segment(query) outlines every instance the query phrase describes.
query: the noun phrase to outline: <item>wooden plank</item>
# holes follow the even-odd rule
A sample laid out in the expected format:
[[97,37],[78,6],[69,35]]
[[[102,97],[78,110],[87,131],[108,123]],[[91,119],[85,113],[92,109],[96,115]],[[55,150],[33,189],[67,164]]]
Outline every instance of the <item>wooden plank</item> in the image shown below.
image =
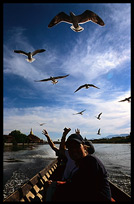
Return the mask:
[[110,181],[109,182],[112,194],[112,197],[116,200],[114,201],[121,202],[131,202],[131,197],[118,187]]

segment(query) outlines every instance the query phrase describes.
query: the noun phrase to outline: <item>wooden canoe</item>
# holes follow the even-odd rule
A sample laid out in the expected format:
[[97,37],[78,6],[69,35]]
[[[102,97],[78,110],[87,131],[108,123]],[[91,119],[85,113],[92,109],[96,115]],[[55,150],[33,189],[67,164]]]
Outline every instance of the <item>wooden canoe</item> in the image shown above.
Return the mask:
[[[50,179],[53,173],[57,167],[58,165],[58,160],[56,159],[49,165],[37,174],[26,183],[20,188],[4,200],[3,202],[29,202],[36,201],[43,202],[44,194],[44,185],[47,180]],[[112,195],[113,200],[114,200],[117,202],[129,202],[131,201],[131,197],[115,185],[110,181],[109,181],[111,189]]]

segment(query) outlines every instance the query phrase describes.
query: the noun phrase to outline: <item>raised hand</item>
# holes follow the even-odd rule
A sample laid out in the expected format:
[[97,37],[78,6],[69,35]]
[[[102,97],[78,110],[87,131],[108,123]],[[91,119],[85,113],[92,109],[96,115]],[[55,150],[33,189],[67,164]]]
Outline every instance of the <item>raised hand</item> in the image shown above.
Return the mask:
[[80,130],[77,128],[76,130],[75,128],[75,133],[78,134],[80,134]]
[[43,129],[42,134],[43,134],[47,137],[48,137],[48,133],[47,130]]
[[69,132],[71,131],[71,128],[66,128],[66,127],[62,130],[64,130],[63,134],[65,137],[68,133]]

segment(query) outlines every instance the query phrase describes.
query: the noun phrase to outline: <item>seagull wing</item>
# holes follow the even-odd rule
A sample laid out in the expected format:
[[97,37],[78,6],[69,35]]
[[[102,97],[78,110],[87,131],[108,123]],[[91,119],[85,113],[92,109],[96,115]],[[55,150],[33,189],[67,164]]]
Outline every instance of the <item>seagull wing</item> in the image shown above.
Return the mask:
[[80,113],[84,112],[86,109],[80,112]]
[[68,74],[69,75],[62,76],[52,77],[55,79],[64,78],[70,75]]
[[79,114],[81,113],[79,112],[73,115]]
[[126,99],[130,100],[131,98],[131,96]]
[[78,15],[79,22],[80,24],[85,23],[89,21],[91,21],[102,26],[106,25],[105,24],[101,18],[96,14],[93,12],[89,10],[87,10],[80,15]]
[[123,102],[127,100],[125,99],[121,100],[117,102]]
[[92,84],[87,84],[90,86],[95,88],[99,89],[101,89],[96,86]]
[[84,88],[86,85],[85,84],[81,86],[74,92],[76,92],[82,88]]
[[52,80],[52,78],[48,78],[46,79],[38,80],[34,80],[35,82],[39,82]]
[[102,112],[97,116],[100,117],[102,113]]
[[37,50],[36,50],[32,52],[32,56],[33,56],[38,53],[41,53],[47,50],[43,49],[39,49]]
[[49,28],[52,27],[57,24],[61,22],[71,23],[70,24],[72,23],[71,17],[65,13],[63,12],[61,12],[55,16],[51,21],[48,26]]
[[22,54],[28,56],[28,53],[25,52],[20,50],[14,50],[15,54],[16,53]]
[[98,134],[100,134],[100,128],[98,131]]

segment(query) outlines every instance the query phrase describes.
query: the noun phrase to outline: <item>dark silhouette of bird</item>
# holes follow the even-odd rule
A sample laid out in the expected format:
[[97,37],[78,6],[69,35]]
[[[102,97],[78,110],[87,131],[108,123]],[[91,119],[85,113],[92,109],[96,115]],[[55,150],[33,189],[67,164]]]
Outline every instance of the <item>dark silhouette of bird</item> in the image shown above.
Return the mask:
[[100,120],[101,118],[100,117],[102,113],[102,112],[97,116],[95,116],[96,118]]
[[16,53],[22,54],[28,57],[26,60],[31,63],[32,62],[36,59],[34,58],[33,57],[33,56],[39,53],[41,53],[47,50],[43,49],[39,49],[37,50],[36,50],[32,52],[28,52],[28,53],[21,50],[14,50],[15,54]]
[[99,89],[99,88],[92,84],[85,84],[81,86],[74,92],[74,93],[81,89],[82,88],[86,87],[84,88],[88,89],[89,87],[93,87]]
[[92,22],[97,24],[101,26],[104,26],[105,24],[101,18],[96,14],[93,12],[89,10],[87,10],[81,14],[76,16],[73,12],[70,12],[70,16],[63,12],[58,13],[51,21],[48,26],[49,28],[54,26],[59,23],[63,22],[67,23],[72,24],[71,29],[76,32],[80,32],[84,30],[85,29],[78,24],[83,24],[89,21],[93,21]]
[[55,79],[57,79],[64,78],[70,75],[68,74],[69,75],[61,76],[53,77],[51,76],[50,78],[39,80],[35,80],[35,82],[39,82],[50,81],[51,80],[53,84],[59,83],[57,82],[59,81]]
[[75,114],[72,115],[74,115],[78,114],[83,115],[83,112],[87,109],[84,110],[79,112]]
[[122,100],[118,101],[119,102],[125,102],[126,101],[131,102],[131,97],[127,97],[129,98],[126,98]]
[[99,135],[101,135],[100,130],[100,128],[97,133]]

